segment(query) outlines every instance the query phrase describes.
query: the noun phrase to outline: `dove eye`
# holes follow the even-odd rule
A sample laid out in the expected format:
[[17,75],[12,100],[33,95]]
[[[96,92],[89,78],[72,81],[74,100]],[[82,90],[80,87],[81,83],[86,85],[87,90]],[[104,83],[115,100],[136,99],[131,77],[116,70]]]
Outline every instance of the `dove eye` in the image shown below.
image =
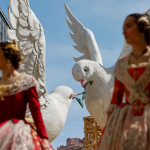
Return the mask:
[[69,97],[70,100],[72,97],[72,93]]
[[84,72],[87,72],[88,70],[88,68],[86,66],[84,69]]

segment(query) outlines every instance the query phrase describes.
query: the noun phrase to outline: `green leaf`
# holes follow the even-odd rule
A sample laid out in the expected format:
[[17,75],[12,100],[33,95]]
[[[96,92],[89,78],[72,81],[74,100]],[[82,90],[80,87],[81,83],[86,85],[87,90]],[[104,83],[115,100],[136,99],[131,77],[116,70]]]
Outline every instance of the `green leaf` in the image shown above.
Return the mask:
[[75,96],[79,95],[82,95],[84,93],[80,93]]
[[82,93],[76,94],[79,95],[86,94],[88,92],[84,91]]
[[84,92],[82,92],[83,95],[87,93],[85,90]]
[[83,101],[85,98],[86,94],[83,94],[82,99]]
[[90,82],[90,85],[92,85],[94,81],[92,79]]
[[90,81],[85,84],[85,88],[83,89],[86,89],[86,87],[90,82],[90,85],[92,85],[94,81],[92,80]]
[[78,102],[83,109],[83,107],[84,105],[82,101],[80,101],[82,100],[76,97],[75,98]]

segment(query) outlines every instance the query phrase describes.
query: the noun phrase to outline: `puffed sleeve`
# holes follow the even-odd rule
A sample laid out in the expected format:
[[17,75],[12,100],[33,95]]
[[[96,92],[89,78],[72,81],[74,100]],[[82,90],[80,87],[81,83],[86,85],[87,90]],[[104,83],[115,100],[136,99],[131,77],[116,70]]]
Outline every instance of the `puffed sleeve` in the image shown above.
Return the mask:
[[124,92],[125,91],[123,83],[122,83],[116,78],[115,77],[114,86],[114,90],[112,95],[112,99],[111,99],[109,107],[107,108],[107,112],[106,110],[108,116],[110,116],[110,115],[114,110],[115,109],[119,106],[118,105],[122,104],[123,100]]
[[38,96],[36,88],[36,86],[30,88],[25,92],[27,93],[27,97],[29,105],[29,107],[31,111],[32,116],[34,120],[35,125],[37,129],[38,134],[41,138],[45,138],[48,139],[47,133],[45,127],[42,116],[40,109],[40,105],[38,100]]

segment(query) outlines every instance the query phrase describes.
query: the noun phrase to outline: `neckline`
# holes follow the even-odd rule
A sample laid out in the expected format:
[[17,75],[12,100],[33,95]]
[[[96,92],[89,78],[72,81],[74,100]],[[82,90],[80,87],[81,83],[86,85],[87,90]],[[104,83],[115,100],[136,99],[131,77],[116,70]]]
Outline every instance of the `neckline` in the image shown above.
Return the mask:
[[137,64],[129,64],[129,57],[130,57],[132,52],[127,56],[126,67],[127,68],[136,68],[145,67],[150,65],[150,54],[149,56],[149,60],[146,62],[142,62],[136,65]]
[[[144,62],[146,65],[146,69],[143,73],[138,79],[137,81],[134,80],[127,70],[127,67],[129,70],[128,66],[130,66],[131,69],[132,68],[138,68],[138,67],[143,65],[143,62],[138,64],[139,65],[132,66],[130,65],[135,65],[133,64],[128,65],[129,60],[129,56],[127,56],[126,63],[125,67],[126,65],[125,73],[130,79],[131,82],[135,84],[135,83],[139,83],[139,82],[142,78],[142,77],[146,72],[148,68],[148,66],[147,68],[148,64],[150,64],[150,55],[149,57],[149,61],[148,62]],[[129,53],[129,55],[130,55],[130,54]],[[150,66],[150,65],[149,65],[149,66]]]
[[20,74],[15,81],[11,84],[3,84],[3,86],[5,86],[9,88],[19,85],[20,82],[25,75],[27,73],[24,72],[20,73]]

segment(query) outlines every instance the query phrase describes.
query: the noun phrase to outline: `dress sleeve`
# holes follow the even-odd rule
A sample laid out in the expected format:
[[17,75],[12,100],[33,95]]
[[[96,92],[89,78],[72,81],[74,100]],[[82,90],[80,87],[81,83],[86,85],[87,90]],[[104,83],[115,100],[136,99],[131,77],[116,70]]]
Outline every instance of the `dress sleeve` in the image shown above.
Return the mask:
[[115,104],[119,105],[122,104],[124,93],[124,87],[123,83],[121,83],[116,77],[115,79],[114,86],[114,90],[112,96],[112,98],[110,104]]
[[45,127],[42,116],[40,109],[40,105],[38,100],[38,96],[36,88],[36,86],[30,88],[25,92],[27,93],[27,97],[29,105],[29,107],[31,111],[32,116],[34,120],[35,125],[37,129],[38,134],[41,138],[45,138],[48,139],[47,133]]

